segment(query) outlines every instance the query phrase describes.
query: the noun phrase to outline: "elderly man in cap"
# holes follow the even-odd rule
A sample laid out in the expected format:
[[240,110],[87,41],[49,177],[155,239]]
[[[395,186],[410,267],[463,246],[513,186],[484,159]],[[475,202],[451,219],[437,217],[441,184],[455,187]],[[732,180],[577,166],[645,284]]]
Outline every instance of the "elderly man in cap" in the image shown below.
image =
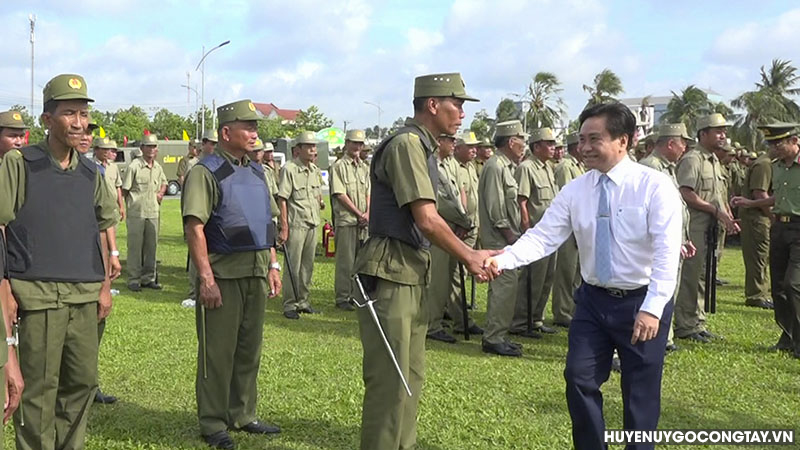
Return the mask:
[[[529,140],[531,154],[515,170],[515,178],[519,186],[517,197],[520,209],[520,231],[522,232],[534,226],[539,222],[555,196],[558,190],[550,163],[555,153],[556,140],[554,132],[549,128],[540,128],[532,131]],[[541,333],[554,334],[556,330],[543,324],[544,314],[552,286],[557,255],[552,254],[537,261],[526,267],[520,269],[520,277],[515,310],[509,333],[532,338],[541,338]],[[528,309],[531,305],[531,316],[532,324],[528,324]],[[530,325],[532,333],[527,333]]]
[[200,161],[187,175],[182,213],[192,261],[197,270],[198,307],[196,311],[198,354],[196,392],[200,433],[212,448],[231,449],[236,446],[227,431],[232,430],[255,434],[279,433],[281,429],[257,419],[257,380],[263,337],[263,324],[267,297],[274,299],[281,291],[280,270],[274,247],[274,228],[270,226],[270,195],[261,165],[250,160],[247,155],[258,145],[257,122],[261,117],[250,100],[241,100],[217,108],[220,142],[214,152]]
[[427,317],[422,300],[424,287],[430,280],[430,245],[435,245],[456,256],[470,272],[486,277],[480,257],[498,252],[473,251],[454,234],[436,210],[436,188],[438,172],[435,166],[436,137],[442,133],[454,134],[462,123],[464,101],[475,99],[467,95],[460,73],[422,75],[416,78],[414,89],[414,117],[407,120],[402,128],[385,139],[375,151],[370,169],[371,185],[371,205],[370,235],[356,262],[356,269],[367,295],[376,300],[373,306],[398,363],[399,368],[411,391],[409,396],[394,365],[388,355],[378,328],[366,308],[358,309],[359,328],[363,351],[363,376],[365,387],[362,416],[360,450],[395,450],[416,448],[416,417],[424,379],[424,360]]
[[201,152],[198,157],[201,159],[206,156],[213,152],[218,141],[218,131],[213,129],[205,131],[201,143]]
[[674,333],[676,337],[706,344],[717,337],[706,329],[704,307],[706,251],[715,251],[707,248],[706,234],[710,231],[713,221],[719,221],[721,226],[731,233],[737,233],[739,229],[730,212],[724,194],[721,165],[717,154],[725,151],[727,129],[730,125],[720,113],[697,118],[697,145],[694,149],[687,151],[677,164],[676,175],[682,197],[689,209],[690,217],[689,239],[697,249],[695,257],[685,260],[681,272],[680,285],[675,304]]
[[178,181],[182,188],[185,177],[188,172],[199,160],[198,156],[199,150],[199,143],[196,138],[189,141],[187,155],[181,158],[178,164],[177,172]]
[[769,265],[775,320],[781,332],[779,340],[769,349],[791,353],[795,359],[800,359],[800,261],[800,239],[797,232],[800,227],[800,185],[800,136],[797,123],[776,122],[759,127],[769,147],[770,156],[774,157],[772,177],[772,196],[755,199],[740,197],[732,199],[732,205],[745,209],[766,208],[771,207],[775,218],[770,231]]
[[25,143],[25,138],[28,127],[24,123],[20,112],[15,110],[11,110],[0,113],[0,163],[2,163],[3,156],[12,149],[20,149]]
[[494,145],[489,138],[482,138],[477,147],[477,152],[473,164],[479,177],[481,176],[482,171],[483,167],[488,160],[493,156],[494,152]]
[[335,162],[331,170],[331,180],[332,210],[334,216],[336,257],[335,266],[335,304],[337,308],[349,311],[354,309],[351,300],[360,294],[353,281],[354,265],[358,253],[367,236],[367,229],[369,222],[369,195],[370,191],[369,166],[360,157],[364,145],[365,135],[364,130],[348,130],[345,137],[344,155]]
[[121,188],[126,201],[127,213],[127,248],[128,288],[135,293],[143,287],[159,290],[163,287],[156,280],[156,258],[160,220],[160,205],[167,188],[167,180],[161,165],[155,161],[158,151],[158,140],[155,134],[143,135],[140,145],[141,155],[129,164],[125,172]]
[[[521,232],[522,219],[518,199],[519,186],[514,176],[517,165],[521,162],[525,151],[525,143],[528,135],[523,132],[522,122],[515,120],[496,124],[495,144],[497,151],[484,165],[479,184],[479,202],[480,240],[483,248],[500,250],[516,242]],[[508,340],[507,336],[514,316],[521,270],[506,270],[489,284],[485,333],[482,339],[482,352],[517,357],[522,355],[521,345]]]
[[[557,253],[552,292],[552,309],[554,325],[568,328],[573,316],[575,307],[573,296],[581,281],[577,245],[574,236],[570,236],[559,249]],[[582,157],[578,149],[578,132],[567,134],[567,153],[564,158],[554,169],[554,177],[559,190],[563,189],[566,184],[585,173],[585,168],[582,162]]]
[[277,231],[277,220],[280,216],[280,209],[277,196],[278,188],[278,179],[272,174],[275,170],[273,157],[274,147],[272,143],[268,142],[264,143],[261,139],[257,139],[251,154],[251,159],[261,165],[264,170],[264,177],[271,196],[271,200],[270,205],[271,209],[272,221]]
[[[473,230],[475,225],[466,210],[467,202],[466,193],[458,178],[458,163],[453,156],[456,142],[456,136],[447,132],[441,134],[437,139],[439,146],[436,158],[438,173],[436,204],[437,210],[453,232],[469,246],[473,247],[465,239]],[[458,261],[443,249],[433,246],[431,250],[431,280],[424,294],[428,312],[428,327],[426,338],[448,343],[455,343],[456,339],[444,330],[443,323],[444,311],[453,312],[449,305],[457,301],[459,280],[457,268]],[[463,330],[463,315],[459,306],[457,317],[451,316],[455,321],[459,319]]]
[[[320,211],[322,203],[321,188],[322,181],[319,168],[313,163],[317,155],[317,140],[314,132],[304,131],[295,138],[293,152],[297,156],[285,165],[281,172],[278,194],[280,205],[280,227],[279,242],[285,246],[287,254],[286,270],[283,276],[284,292],[283,306],[284,316],[288,319],[299,319],[299,313],[315,313],[309,299],[315,252],[317,242],[316,229],[320,224]],[[296,285],[292,286],[292,277],[296,281]]]
[[0,169],[0,224],[6,225],[9,276],[12,290],[19,307],[19,349],[21,370],[25,381],[25,395],[14,419],[18,449],[83,449],[87,419],[97,385],[98,321],[104,319],[111,310],[110,283],[102,249],[107,245],[107,230],[115,225],[117,219],[113,198],[105,188],[103,177],[96,164],[80,154],[77,148],[88,127],[89,115],[86,81],[80,75],[64,74],[55,77],[46,84],[43,91],[44,108],[40,119],[48,131],[45,141],[7,154]]

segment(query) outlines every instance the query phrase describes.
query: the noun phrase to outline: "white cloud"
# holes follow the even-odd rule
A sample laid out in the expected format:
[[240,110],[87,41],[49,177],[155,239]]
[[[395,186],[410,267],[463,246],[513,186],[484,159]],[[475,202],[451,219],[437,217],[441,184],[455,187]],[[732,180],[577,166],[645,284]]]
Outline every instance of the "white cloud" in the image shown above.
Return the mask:
[[408,46],[408,50],[411,54],[416,55],[422,54],[438,46],[444,42],[444,37],[441,32],[424,30],[416,28],[409,28],[407,32]]

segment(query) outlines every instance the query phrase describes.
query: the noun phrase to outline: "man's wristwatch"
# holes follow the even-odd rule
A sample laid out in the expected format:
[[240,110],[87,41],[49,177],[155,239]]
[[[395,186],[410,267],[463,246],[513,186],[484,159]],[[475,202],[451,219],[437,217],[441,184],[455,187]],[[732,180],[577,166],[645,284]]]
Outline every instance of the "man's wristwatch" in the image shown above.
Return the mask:
[[116,256],[116,257],[120,256],[120,252],[118,250],[114,250],[110,252],[111,257],[112,256]]
[[279,272],[281,271],[281,267],[279,263],[275,262],[269,265],[269,269],[273,269]]
[[12,337],[7,337],[6,340],[8,346],[17,346],[18,344],[18,340],[16,336],[10,336]]

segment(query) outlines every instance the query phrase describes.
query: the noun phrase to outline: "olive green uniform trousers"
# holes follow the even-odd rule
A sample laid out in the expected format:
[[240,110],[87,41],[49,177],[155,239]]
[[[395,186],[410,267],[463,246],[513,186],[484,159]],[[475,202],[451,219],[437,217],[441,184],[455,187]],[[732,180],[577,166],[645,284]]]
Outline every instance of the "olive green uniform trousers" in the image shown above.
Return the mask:
[[[20,311],[19,342],[20,365],[25,387],[21,405],[14,416],[17,450],[84,449],[89,408],[92,404],[97,386],[97,363],[98,339],[97,302],[68,305],[52,309]],[[19,425],[22,419],[24,426]]]
[[[269,290],[267,280],[258,276],[238,279],[216,279],[222,298],[222,306],[213,310],[196,306],[196,324],[198,339],[198,359],[196,383],[196,395],[200,433],[206,435],[232,428],[239,428],[256,420],[257,378],[260,362],[265,308]],[[205,317],[205,336],[203,332],[203,321]]]
[[770,299],[769,284],[767,275],[770,241],[770,219],[757,211],[741,208],[741,241],[742,253],[745,269],[745,304],[753,305]]
[[416,417],[424,379],[425,340],[427,329],[427,319],[425,309],[422,304],[423,286],[404,285],[377,278],[376,290],[367,294],[376,300],[374,307],[383,329],[412,392],[412,396],[408,396],[384,345],[377,328],[367,308],[358,308],[359,331],[363,349],[363,376],[365,388],[362,413],[361,450],[404,450],[416,448]]
[[673,327],[675,336],[682,338],[694,333],[698,333],[705,330],[705,315],[704,308],[706,257],[706,252],[715,250],[708,248],[706,237],[711,219],[710,215],[705,215],[706,221],[693,217],[690,223],[690,239],[696,248],[696,255],[692,258],[684,260],[680,276],[680,284],[675,304],[674,323]]
[[[282,280],[283,290],[283,306],[284,312],[302,309],[310,308],[309,294],[312,277],[316,246],[316,228],[309,228],[301,226],[290,226],[288,241],[284,244],[288,249],[290,260],[285,261],[285,266]],[[295,298],[295,291],[292,285],[289,269],[297,281],[296,288],[299,298]]]
[[359,226],[337,226],[335,230],[335,247],[336,251],[335,262],[335,304],[344,304],[349,302],[351,298],[362,298],[357,287],[353,281],[354,267],[355,260],[361,245],[359,238],[360,230]]
[[[443,329],[444,312],[447,311],[453,321],[455,332],[464,332],[463,309],[461,299],[461,282],[457,259],[438,247],[432,246],[430,250],[431,254],[431,281],[425,291],[425,300],[428,317],[428,332],[433,333]],[[466,238],[464,243],[472,249],[476,242],[476,237],[474,233]],[[467,328],[475,324],[472,318],[468,317]],[[466,288],[466,277],[470,274],[464,269],[465,283]]]
[[128,283],[132,283],[137,282],[141,284],[146,284],[155,281],[156,257],[159,228],[159,218],[147,219],[136,217],[127,217],[127,248],[128,254],[127,259],[128,279]]
[[570,324],[575,310],[574,293],[581,283],[581,279],[579,261],[579,255],[576,241],[574,235],[571,235],[559,249],[557,253],[552,292],[552,304],[553,322],[561,324]]
[[[551,290],[556,263],[556,255],[552,254],[535,262],[520,270],[519,281],[515,310],[511,325],[511,331],[520,332],[527,330],[528,295],[530,295],[532,326],[537,328],[543,325],[544,313]],[[528,282],[530,287],[530,292],[528,292]]]
[[499,276],[489,283],[486,320],[487,321],[483,337],[483,341],[493,344],[498,344],[506,341],[507,336],[514,314],[517,300],[519,280],[521,279],[521,270],[517,269],[506,270]]

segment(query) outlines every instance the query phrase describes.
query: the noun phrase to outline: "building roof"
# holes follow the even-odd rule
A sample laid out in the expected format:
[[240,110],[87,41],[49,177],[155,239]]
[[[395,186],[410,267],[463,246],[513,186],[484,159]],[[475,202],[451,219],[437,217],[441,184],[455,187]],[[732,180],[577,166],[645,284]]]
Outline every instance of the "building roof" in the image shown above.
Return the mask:
[[266,117],[270,118],[275,117],[279,117],[285,120],[291,121],[295,121],[298,114],[300,110],[284,109],[279,108],[272,103],[255,103],[254,101],[254,105],[258,111],[262,113]]
[[[665,96],[650,96],[649,103],[651,105],[666,105],[674,97],[670,94]],[[644,97],[635,97],[633,98],[628,98],[620,99],[620,102],[628,106],[640,106]],[[710,97],[720,97],[720,94],[710,88],[699,88],[704,92]],[[676,93],[680,93],[680,91],[676,91]]]

